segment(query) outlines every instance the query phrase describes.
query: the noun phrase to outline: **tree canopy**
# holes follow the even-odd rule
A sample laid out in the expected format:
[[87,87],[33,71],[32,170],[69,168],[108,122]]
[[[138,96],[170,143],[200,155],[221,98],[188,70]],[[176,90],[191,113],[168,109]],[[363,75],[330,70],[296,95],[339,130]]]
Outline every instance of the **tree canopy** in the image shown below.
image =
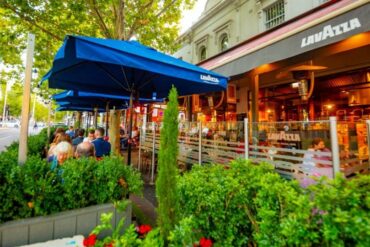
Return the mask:
[[170,53],[176,50],[177,46],[175,41],[179,32],[179,21],[181,17],[181,10],[192,7],[194,0],[66,0],[62,1],[40,0],[0,0],[0,58],[5,64],[21,65],[21,55],[26,47],[27,33],[32,31],[36,36],[34,67],[38,69],[40,77],[51,65],[53,56],[67,34],[109,38],[124,40],[128,40],[134,37],[143,44],[151,46],[159,50]]

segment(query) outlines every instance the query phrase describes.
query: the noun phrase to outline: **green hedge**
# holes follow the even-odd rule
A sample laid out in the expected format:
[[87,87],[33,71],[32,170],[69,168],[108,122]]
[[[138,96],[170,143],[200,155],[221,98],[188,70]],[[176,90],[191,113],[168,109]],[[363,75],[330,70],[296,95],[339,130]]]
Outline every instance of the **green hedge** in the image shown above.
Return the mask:
[[19,166],[16,162],[17,156],[13,153],[8,152],[0,155],[0,178],[1,182],[0,191],[0,195],[2,199],[0,206],[0,222],[29,217],[45,215],[66,210],[80,208],[92,205],[105,203],[123,199],[130,193],[141,193],[143,183],[138,172],[131,168],[125,165],[122,159],[115,157],[107,157],[100,161],[93,159],[70,160],[66,161],[60,169],[55,171],[50,171],[50,164],[36,156],[30,156],[24,166]]
[[[257,246],[369,246],[370,240],[370,175],[360,175],[350,180],[338,176],[333,180],[322,180],[306,189],[301,188],[296,181],[290,181],[283,179],[269,164],[254,165],[244,160],[237,160],[226,166],[220,165],[194,166],[192,170],[179,178],[177,198],[181,207],[180,215],[181,221],[171,230],[168,242],[169,247],[209,246],[211,241],[214,247]],[[133,225],[122,235],[118,234],[119,228],[115,230],[116,233],[97,242],[97,246],[112,243],[124,246],[164,246],[164,241],[157,228],[146,236],[138,236]],[[103,224],[97,227],[92,233],[97,235],[102,229],[113,228],[110,224],[110,216],[103,215],[102,219]],[[208,244],[202,245],[200,240],[207,240]]]
[[174,231],[171,236],[173,242],[182,244],[172,246],[185,246],[184,238],[188,239],[186,243],[190,245],[201,237],[211,238],[215,242],[215,246],[247,246],[251,245],[266,246],[367,246],[370,242],[370,176],[366,175],[359,176],[351,180],[347,180],[339,176],[333,181],[324,180],[306,190],[299,187],[297,181],[287,181],[274,172],[272,167],[266,164],[262,164],[257,166],[243,160],[233,161],[228,168],[220,165],[202,166],[194,166],[193,170],[179,179],[178,201],[182,207],[181,214],[182,222]]
[[[48,143],[47,132],[47,128],[43,128],[38,135],[32,135],[28,137],[28,140],[27,144],[28,150],[27,154],[28,156],[37,155],[42,157],[44,154],[44,149],[45,147]],[[6,151],[14,151],[18,153],[19,143],[17,140],[10,145],[8,146]],[[55,129],[50,130],[54,132]]]
[[0,196],[1,200],[0,209],[0,223],[16,219],[45,215],[70,209],[80,208],[92,205],[110,202],[123,199],[130,193],[141,193],[142,189],[143,183],[138,172],[130,167],[126,166],[121,158],[117,157],[106,157],[100,161],[92,159],[67,160],[59,170],[53,171],[50,170],[50,164],[40,157],[41,154],[47,141],[46,134],[42,132],[38,135],[29,138],[29,151],[30,155],[23,166],[19,166],[17,162],[18,156],[18,146],[14,143],[5,151],[0,154]]

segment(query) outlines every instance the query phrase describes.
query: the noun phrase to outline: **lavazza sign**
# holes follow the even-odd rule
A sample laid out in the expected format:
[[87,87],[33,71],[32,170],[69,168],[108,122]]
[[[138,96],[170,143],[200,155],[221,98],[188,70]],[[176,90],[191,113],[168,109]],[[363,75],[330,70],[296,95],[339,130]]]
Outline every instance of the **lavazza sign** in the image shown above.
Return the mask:
[[350,31],[361,27],[361,24],[358,18],[354,18],[348,21],[347,21],[335,26],[328,25],[324,26],[322,31],[319,32],[309,36],[302,39],[301,44],[301,48],[306,47],[325,40],[329,38],[333,38],[334,37]]
[[296,133],[288,133],[284,131],[279,131],[281,132],[269,133],[267,135],[267,139],[273,141],[291,141],[300,142],[301,140],[300,135]]

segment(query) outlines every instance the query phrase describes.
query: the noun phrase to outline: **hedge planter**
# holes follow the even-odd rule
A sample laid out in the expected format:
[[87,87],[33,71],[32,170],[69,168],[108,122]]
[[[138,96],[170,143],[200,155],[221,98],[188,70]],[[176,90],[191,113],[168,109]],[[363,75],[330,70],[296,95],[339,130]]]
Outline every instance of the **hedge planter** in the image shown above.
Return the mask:
[[[80,234],[86,236],[100,223],[100,216],[102,213],[113,212],[112,225],[116,226],[122,217],[126,217],[124,229],[126,229],[131,223],[132,206],[130,202],[125,211],[121,213],[117,211],[112,203],[99,205],[93,206],[80,209],[72,210],[59,213],[48,216],[44,216],[6,222],[6,223],[0,225],[0,247],[16,246],[29,244],[67,237],[71,237]],[[106,232],[98,237],[103,237],[110,232]]]

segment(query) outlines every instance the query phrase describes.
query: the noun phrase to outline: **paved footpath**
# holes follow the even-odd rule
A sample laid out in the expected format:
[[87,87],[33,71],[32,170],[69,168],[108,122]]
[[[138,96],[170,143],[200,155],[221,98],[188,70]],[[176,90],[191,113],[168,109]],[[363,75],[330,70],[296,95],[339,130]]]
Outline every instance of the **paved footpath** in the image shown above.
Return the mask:
[[[134,195],[130,195],[130,199],[142,212],[149,220],[153,223],[157,221],[157,216],[156,209],[157,203],[155,195],[155,186],[148,183],[148,178],[145,173],[143,177],[145,183],[144,186],[143,197],[138,196]],[[138,150],[134,150],[132,153],[132,163],[134,167],[137,167],[138,163]],[[127,151],[123,151],[125,152],[122,152],[125,162],[127,159]]]

